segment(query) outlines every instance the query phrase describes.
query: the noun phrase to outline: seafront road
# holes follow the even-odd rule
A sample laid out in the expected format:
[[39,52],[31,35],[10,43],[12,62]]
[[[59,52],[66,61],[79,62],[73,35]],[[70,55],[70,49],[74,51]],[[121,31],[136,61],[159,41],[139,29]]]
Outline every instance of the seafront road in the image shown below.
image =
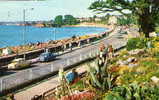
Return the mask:
[[[123,39],[125,38],[121,38],[122,36],[119,32],[118,34],[118,30],[113,31],[110,35],[99,42],[99,43],[92,45],[87,46],[80,49],[75,50],[71,52],[64,54],[58,57],[58,60],[53,61],[48,63],[39,63],[35,64],[35,66],[42,67],[50,66],[50,64],[56,65],[56,63],[63,63],[66,59],[70,59],[74,56],[79,56],[79,54],[83,54],[88,53],[95,50],[96,51],[97,51],[99,46],[101,42],[105,44],[105,45],[109,45],[111,44],[116,49],[120,48],[126,45],[127,40]],[[18,100],[31,100],[32,97],[36,95],[40,95],[49,90],[56,87],[59,83],[58,84],[57,76],[55,76],[53,77],[47,81],[41,83],[30,88],[26,89],[23,91],[21,91],[15,94],[15,99]],[[85,71],[85,69],[82,65],[82,67],[79,67],[78,71],[80,72],[80,73]],[[53,66],[56,67],[63,67],[61,66]]]

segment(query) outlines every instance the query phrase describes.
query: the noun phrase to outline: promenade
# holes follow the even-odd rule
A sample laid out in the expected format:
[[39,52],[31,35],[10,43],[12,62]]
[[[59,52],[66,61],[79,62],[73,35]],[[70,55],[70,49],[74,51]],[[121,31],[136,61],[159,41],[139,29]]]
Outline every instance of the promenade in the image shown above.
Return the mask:
[[[49,90],[56,87],[58,85],[59,85],[57,76],[55,76],[51,78],[47,81],[41,83],[25,90],[23,91],[21,91],[15,94],[15,99],[18,100],[31,100],[32,97],[36,95],[40,95]],[[122,47],[125,46],[127,41],[125,39],[121,38],[118,37],[121,37],[121,34],[118,33],[118,30],[114,30],[116,31],[112,32],[109,36],[102,40],[100,41],[102,42],[106,45],[111,45],[109,44],[113,45],[114,48],[117,49]],[[68,59],[72,57],[77,55],[78,54],[83,54],[91,52],[93,50],[98,50],[99,44],[101,43],[96,43],[98,44],[91,45],[74,51],[69,53],[67,53],[59,57],[61,58],[58,59],[66,58]],[[78,69],[79,73],[84,72],[85,70],[84,66],[80,66]],[[36,65],[43,66],[47,66],[47,64],[38,64]],[[62,63],[63,62],[59,60],[58,62]],[[56,62],[55,60],[55,62],[51,62],[52,64]]]

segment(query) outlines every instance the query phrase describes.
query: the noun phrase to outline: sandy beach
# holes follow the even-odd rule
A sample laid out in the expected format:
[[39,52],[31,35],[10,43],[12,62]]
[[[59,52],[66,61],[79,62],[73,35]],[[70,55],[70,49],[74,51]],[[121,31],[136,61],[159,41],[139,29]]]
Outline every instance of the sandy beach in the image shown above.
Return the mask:
[[75,25],[66,25],[62,27],[98,27],[111,28],[113,26],[109,25],[96,23],[92,23],[85,22]]

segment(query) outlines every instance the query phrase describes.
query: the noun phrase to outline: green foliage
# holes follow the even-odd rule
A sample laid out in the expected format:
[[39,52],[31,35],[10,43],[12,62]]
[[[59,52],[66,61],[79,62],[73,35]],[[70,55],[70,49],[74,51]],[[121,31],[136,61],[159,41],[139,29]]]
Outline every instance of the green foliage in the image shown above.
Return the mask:
[[159,26],[155,28],[155,30],[158,34],[159,33]]
[[134,19],[131,15],[130,17],[124,18],[125,17],[118,18],[117,23],[119,25],[125,25],[136,24],[136,22],[135,17]]
[[64,18],[64,24],[67,25],[73,25],[77,24],[77,22],[76,18],[75,18],[71,15],[65,15]]
[[[102,66],[96,63],[96,64],[93,65],[95,66],[88,65],[88,70],[90,78],[91,83],[89,84],[93,85],[91,86],[101,90],[102,91],[107,91],[114,87],[115,86],[115,82],[118,76],[118,75],[113,76],[112,73],[111,74],[108,70],[108,66],[106,65],[104,65]],[[97,60],[99,60],[98,58]]]
[[112,93],[107,94],[103,99],[104,100],[124,100],[124,98],[120,96],[116,93],[110,92]]
[[71,87],[71,89],[82,90],[85,88],[84,84],[82,80],[78,81],[75,85],[74,83]]
[[59,27],[63,25],[63,16],[62,15],[58,15],[57,17],[56,15],[54,22],[55,26]]
[[[109,13],[117,11],[118,12],[125,16],[129,17],[129,15],[137,16],[136,17],[137,21],[140,27],[140,31],[144,33],[146,37],[149,37],[149,33],[153,31],[154,31],[156,23],[158,23],[159,15],[159,1],[157,0],[126,0],[99,0],[94,2],[90,5],[89,9],[94,11],[98,13]],[[127,10],[126,9],[132,12],[130,13],[124,12],[123,10]]]
[[65,14],[64,19],[62,15],[59,15],[55,17],[54,21],[54,25],[53,26],[57,27],[61,27],[63,25],[75,25],[79,23],[80,22],[76,20],[76,18],[71,15],[66,15]]
[[124,73],[122,76],[121,78],[120,76],[120,79],[123,85],[124,84],[129,84],[134,81],[135,77],[135,73],[131,72],[126,72],[128,73]]
[[[135,83],[132,84],[120,86],[113,88],[112,92],[108,93],[104,98],[103,100],[158,100],[159,99],[158,94],[159,96],[159,87],[146,85],[142,86],[139,85]],[[114,95],[114,99],[113,98]],[[116,99],[117,98],[119,99]]]
[[154,57],[158,58],[156,59],[159,60],[159,52],[155,52]]
[[140,49],[147,47],[146,46],[147,41],[143,38],[131,38],[133,39],[129,39],[127,43],[127,47],[126,45],[127,50]]
[[140,62],[141,66],[144,66],[149,68],[153,68],[157,67],[156,62],[150,61],[142,61]]

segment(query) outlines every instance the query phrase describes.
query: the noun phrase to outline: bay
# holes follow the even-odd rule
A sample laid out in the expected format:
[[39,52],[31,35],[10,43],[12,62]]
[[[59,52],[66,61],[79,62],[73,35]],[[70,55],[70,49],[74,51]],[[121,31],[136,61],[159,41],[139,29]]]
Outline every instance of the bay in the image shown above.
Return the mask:
[[27,27],[21,26],[9,26],[1,25],[0,28],[0,48],[10,46],[16,46],[25,44],[30,43],[42,42],[46,42],[50,40],[58,40],[66,38],[69,38],[75,35],[75,36],[79,36],[91,34],[98,34],[107,30],[106,28],[98,27],[69,27],[53,28],[54,27],[48,28],[41,28],[30,26],[25,26]]

